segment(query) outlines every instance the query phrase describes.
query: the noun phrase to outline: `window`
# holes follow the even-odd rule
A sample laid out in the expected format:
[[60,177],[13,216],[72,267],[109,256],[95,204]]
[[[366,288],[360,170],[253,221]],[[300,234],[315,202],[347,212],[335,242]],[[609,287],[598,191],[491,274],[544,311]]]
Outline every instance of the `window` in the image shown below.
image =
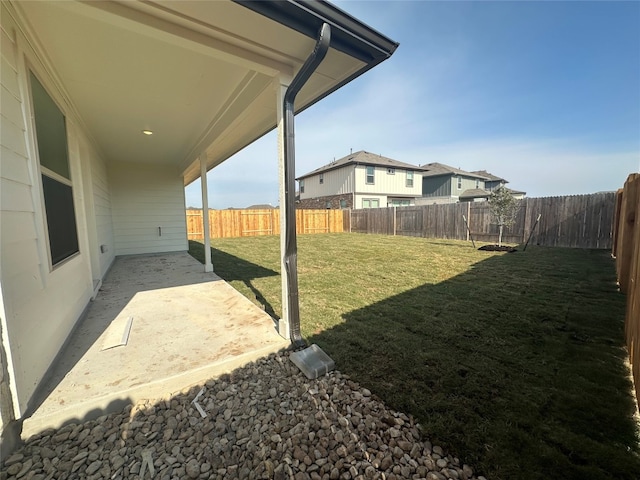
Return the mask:
[[374,184],[375,176],[374,177],[375,169],[373,166],[367,166],[366,169],[366,184]]
[[458,189],[462,189],[462,177],[459,176],[457,179],[457,187]]
[[331,209],[331,203],[330,201],[326,201],[325,206],[326,209]]
[[410,206],[410,204],[411,204],[409,199],[399,199],[395,198],[397,199],[389,199],[388,206],[392,206],[396,207],[403,206]]
[[391,167],[387,168],[387,173],[391,175],[394,175],[395,173],[395,168]]
[[304,180],[300,179],[302,180],[299,180],[299,191],[300,193],[304,193]]
[[30,72],[31,93],[33,102],[37,147],[40,165],[43,196],[51,263],[53,267],[79,252],[79,248],[70,169],[68,155],[66,120],[64,115],[33,73]]
[[379,208],[379,199],[363,199],[362,202],[362,208]]
[[319,183],[322,184],[323,184],[324,180],[324,177],[322,173],[319,176]]
[[479,181],[480,180],[476,179],[475,186],[476,189],[479,189]]
[[343,209],[347,208],[347,201],[345,199],[341,199],[340,202],[340,208]]
[[406,187],[411,188],[413,188],[413,172],[411,171],[407,171],[406,174]]

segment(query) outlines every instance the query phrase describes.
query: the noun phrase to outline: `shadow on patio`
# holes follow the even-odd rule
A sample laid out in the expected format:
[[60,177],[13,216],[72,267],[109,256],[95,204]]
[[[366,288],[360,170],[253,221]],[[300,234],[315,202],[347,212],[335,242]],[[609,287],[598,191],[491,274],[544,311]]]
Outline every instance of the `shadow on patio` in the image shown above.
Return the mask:
[[335,360],[338,369],[377,395],[391,407],[415,416],[424,428],[425,435],[476,466],[481,474],[494,479],[640,479],[640,460],[633,399],[623,338],[624,297],[617,292],[613,267],[608,252],[533,247],[524,252],[493,256],[474,265],[468,272],[436,284],[426,284],[343,315],[344,323],[308,338],[319,345]]
[[[186,252],[164,254],[118,257],[105,279],[99,294],[89,307],[39,392],[32,407],[32,415],[24,421],[23,432],[25,438],[41,429],[92,418],[122,408],[123,404],[149,399],[163,398],[260,357],[288,346],[288,341],[278,336],[271,318],[215,274],[203,273],[201,265]],[[120,339],[130,318],[132,325],[126,346],[107,347],[112,339]],[[263,275],[277,274],[264,269]]]

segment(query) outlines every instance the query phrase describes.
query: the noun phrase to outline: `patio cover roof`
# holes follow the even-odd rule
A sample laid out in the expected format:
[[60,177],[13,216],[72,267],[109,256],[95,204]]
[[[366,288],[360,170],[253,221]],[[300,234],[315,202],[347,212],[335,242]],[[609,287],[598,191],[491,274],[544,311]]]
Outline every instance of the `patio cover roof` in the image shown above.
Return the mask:
[[[276,80],[291,80],[313,49],[318,29],[323,22],[329,23],[335,33],[328,55],[297,97],[296,112],[306,108],[390,56],[397,47],[396,43],[328,3],[290,0],[273,2],[231,1],[196,1],[94,2],[72,1],[21,2],[9,0],[15,11],[47,57],[40,59],[49,71],[57,74],[55,87],[84,124],[106,161],[139,162],[174,165],[186,185],[200,176],[199,154],[207,152],[206,169],[211,169],[276,126]],[[153,130],[153,136],[142,135],[142,130]]]

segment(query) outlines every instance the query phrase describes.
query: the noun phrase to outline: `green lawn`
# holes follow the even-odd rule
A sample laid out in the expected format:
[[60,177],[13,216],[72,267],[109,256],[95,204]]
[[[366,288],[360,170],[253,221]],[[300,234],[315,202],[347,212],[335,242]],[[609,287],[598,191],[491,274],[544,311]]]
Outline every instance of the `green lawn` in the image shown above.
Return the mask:
[[[299,264],[302,331],[310,343],[318,343],[336,362],[338,368],[382,398],[391,407],[414,415],[424,427],[425,436],[462,458],[491,480],[522,479],[640,479],[640,449],[633,415],[635,411],[623,344],[624,296],[617,292],[613,263],[607,251],[533,247],[513,254],[479,252],[465,242],[353,234],[299,236]],[[279,237],[257,237],[212,241],[214,270],[233,286],[273,315],[280,313]],[[191,254],[202,260],[203,244],[191,242]]]

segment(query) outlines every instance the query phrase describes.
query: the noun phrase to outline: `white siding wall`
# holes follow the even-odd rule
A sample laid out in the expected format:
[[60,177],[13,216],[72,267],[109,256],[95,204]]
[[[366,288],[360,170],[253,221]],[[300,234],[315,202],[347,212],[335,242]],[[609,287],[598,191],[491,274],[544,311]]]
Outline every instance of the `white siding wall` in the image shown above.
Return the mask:
[[374,184],[366,184],[366,165],[357,165],[355,169],[355,175],[356,193],[360,194],[369,193],[374,193],[388,195],[392,196],[399,195],[413,196],[418,197],[422,195],[422,175],[418,172],[414,172],[413,187],[406,187],[406,170],[396,169],[394,174],[387,173],[387,168],[381,167],[375,167],[374,180]]
[[368,208],[363,205],[363,200],[368,199],[378,199],[379,203],[378,208],[387,207],[387,196],[383,195],[369,194],[361,194],[355,196],[355,202],[354,209]]
[[458,196],[466,190],[479,188],[480,189],[484,189],[484,180],[478,180],[478,187],[476,187],[476,179],[465,177],[461,177],[461,189],[458,188],[458,177],[454,176],[452,179],[452,187],[451,191],[453,196]]
[[[182,179],[173,167],[135,163],[109,163],[108,168],[109,185],[111,190],[115,251],[116,255],[184,251],[188,249],[184,192],[184,187]],[[157,227],[161,227],[161,236]]]
[[354,165],[348,165],[348,166],[323,173],[323,184],[319,182],[320,175],[316,175],[306,178],[304,186],[305,192],[300,194],[300,199],[313,198],[324,196],[351,193],[354,191]]
[[85,193],[85,203],[87,214],[89,249],[91,255],[92,277],[94,281],[102,279],[107,272],[115,257],[115,248],[113,230],[111,204],[111,196],[108,182],[106,165],[97,154],[90,144],[79,140],[79,149],[80,155],[83,160],[83,182]]
[[[81,215],[84,210],[81,160],[72,142],[86,141],[83,133],[77,127],[53,83],[31,51],[22,52],[22,47],[30,44],[16,34],[13,20],[2,4],[1,29],[1,133],[0,146],[2,159],[0,173],[0,228],[1,260],[0,288],[4,310],[2,329],[3,343],[7,357],[8,371],[12,374],[11,388],[17,417],[24,411],[28,401],[89,301],[92,291],[90,260],[86,250],[86,223]],[[58,102],[68,119],[69,155],[80,246],[80,253],[51,271],[49,264],[48,246],[44,240],[45,222],[43,214],[39,169],[30,117],[30,103],[25,56],[34,65],[49,92]]]

